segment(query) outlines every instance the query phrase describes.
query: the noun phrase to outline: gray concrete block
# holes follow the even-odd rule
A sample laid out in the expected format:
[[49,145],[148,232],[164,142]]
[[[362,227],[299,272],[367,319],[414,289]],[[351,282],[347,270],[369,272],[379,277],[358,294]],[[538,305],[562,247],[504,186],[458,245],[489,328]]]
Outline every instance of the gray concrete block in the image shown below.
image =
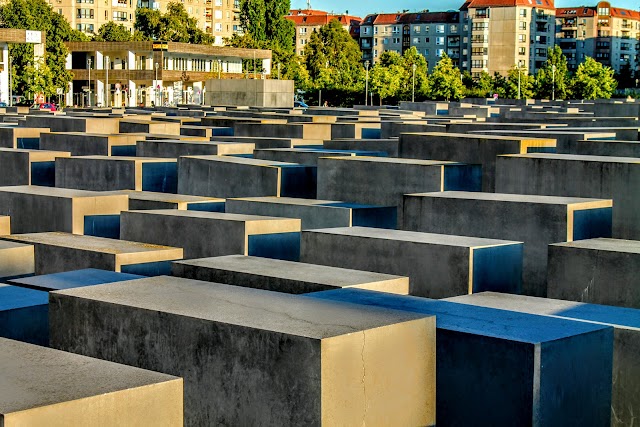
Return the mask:
[[182,156],[199,155],[222,155],[245,154],[252,154],[255,147],[255,143],[245,142],[227,142],[205,141],[179,140],[145,140],[143,141],[138,141],[136,147],[136,155],[142,157],[152,157],[171,158],[175,159]]
[[176,135],[180,135],[180,123],[163,121],[145,120],[132,118],[132,119],[127,118],[119,120],[119,133],[146,133],[155,134]]
[[[368,425],[433,425],[435,421],[435,318],[412,314],[320,301],[286,294],[171,277],[159,277],[51,293],[51,339],[52,347],[184,377],[185,425],[352,425],[364,422]],[[148,331],[153,331],[153,339],[148,339]]]
[[58,115],[26,115],[25,128],[48,128],[52,132],[76,132],[106,134],[115,134],[119,133],[119,118],[103,116],[86,117]]
[[358,227],[302,231],[300,262],[302,262],[405,276],[410,278],[410,295],[440,298],[498,288],[507,292],[520,293],[522,282],[522,244],[518,242],[467,237]]
[[121,239],[184,248],[184,254],[186,259],[236,254],[251,255],[297,260],[299,252],[300,220],[294,219],[210,212],[167,210],[144,210],[123,212],[121,218]]
[[9,187],[0,187],[0,215],[11,215],[11,232],[16,233],[27,233],[51,231],[58,231],[79,234],[83,234],[85,226],[85,216],[98,216],[117,215],[128,208],[128,200],[126,195],[104,195],[98,192],[80,190],[31,186],[13,186]]
[[611,200],[560,197],[468,192],[437,192],[405,195],[402,225],[405,230],[511,240],[524,242],[523,291],[527,295],[547,296],[547,248],[549,244],[601,236],[611,237]]
[[548,296],[551,298],[597,304],[610,305],[640,309],[640,286],[638,286],[638,277],[640,277],[640,242],[627,240],[598,238],[574,242],[553,244],[549,246],[548,255],[549,260],[548,277]]
[[613,237],[627,239],[640,239],[640,200],[636,183],[640,182],[640,164],[636,159],[621,157],[589,156],[538,153],[540,154],[512,155],[500,156],[497,161],[496,180],[496,192],[523,194],[598,198],[613,199]]
[[18,149],[0,148],[0,186],[34,185],[54,187],[55,183],[55,160],[59,157],[70,157],[70,152],[37,150],[25,149]]
[[287,261],[240,255],[229,255],[220,257],[196,259],[177,261],[172,264],[172,275],[186,278],[293,294],[300,294],[348,287],[400,294],[407,294],[409,289],[409,279],[405,277],[382,274],[378,273]]
[[0,216],[0,236],[3,235],[11,234],[10,223],[10,216]]
[[100,155],[104,156],[119,155],[135,155],[135,149],[136,141],[143,139],[143,135],[135,134],[93,134],[77,132],[53,132],[42,134],[40,140],[40,149],[69,151],[74,156]]
[[167,274],[170,270],[170,261],[183,258],[183,249],[179,248],[112,239],[55,232],[43,233],[15,234],[0,237],[4,240],[33,245],[35,250],[35,274],[40,275],[75,270],[83,268],[94,268],[150,276],[150,275]]
[[0,281],[5,281],[15,277],[25,276],[34,274],[35,270],[35,266],[34,249],[33,245],[28,245],[0,240]]
[[[213,212],[224,212],[225,208],[225,199],[177,194],[144,191],[122,190],[108,192],[108,194],[123,194],[128,196],[129,202],[128,209],[131,210],[175,209],[180,210],[208,211]],[[107,192],[102,193],[107,194]]]
[[581,140],[576,143],[575,153],[581,155],[609,156],[618,157],[625,157],[640,158],[640,141],[627,141],[611,139],[592,139],[590,140]]
[[386,138],[384,139],[333,139],[324,141],[323,146],[325,149],[332,150],[354,150],[369,151],[382,152],[386,153],[388,157],[399,157],[399,138]]
[[7,427],[47,425],[57,427],[72,425],[96,425],[174,426],[183,424],[183,382],[181,378],[43,347],[0,338],[0,424]]
[[564,301],[553,299],[510,295],[490,292],[476,294],[449,299],[458,303],[554,317],[580,321],[600,325],[609,325],[614,327],[612,380],[611,425],[617,427],[634,425],[640,406],[640,384],[637,380],[640,376],[640,360],[637,356],[640,352],[640,310]]
[[0,130],[0,147],[19,149],[36,149],[40,148],[40,140],[43,133],[49,132],[49,128],[27,127],[2,127]]

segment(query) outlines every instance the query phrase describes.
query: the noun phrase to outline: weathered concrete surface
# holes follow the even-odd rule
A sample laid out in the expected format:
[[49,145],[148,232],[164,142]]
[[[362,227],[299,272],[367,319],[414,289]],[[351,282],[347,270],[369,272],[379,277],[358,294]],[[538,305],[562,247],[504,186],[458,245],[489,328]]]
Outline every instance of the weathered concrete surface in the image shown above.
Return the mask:
[[115,155],[135,155],[135,149],[136,141],[144,139],[144,136],[137,134],[93,134],[78,132],[52,132],[50,133],[43,133],[40,138],[40,149],[69,151],[73,156],[100,155],[106,156]]
[[518,242],[467,237],[359,227],[312,230],[302,232],[300,261],[309,263],[405,276],[410,278],[410,295],[439,298],[476,292],[490,288],[498,288],[508,292],[520,293],[522,281],[522,244]]
[[328,200],[340,200],[349,202],[385,206],[396,206],[398,210],[398,217],[401,218],[402,200],[404,194],[411,193],[434,191],[459,190],[479,191],[481,187],[481,167],[454,162],[434,160],[423,160],[358,156],[354,157],[322,158],[318,160],[318,198]]
[[16,233],[27,233],[51,231],[58,231],[79,234],[84,234],[85,216],[96,215],[116,215],[128,208],[128,200],[126,195],[104,195],[100,193],[81,190],[43,187],[35,186],[13,186],[9,187],[0,187],[0,215],[11,215],[11,232]]
[[172,264],[172,275],[179,277],[253,288],[293,294],[300,294],[349,287],[401,294],[407,294],[409,289],[409,279],[405,277],[388,275],[377,273],[264,258],[238,255],[177,261]]
[[0,236],[3,235],[11,234],[10,222],[10,216],[0,216]]
[[119,133],[119,118],[105,117],[76,117],[60,115],[27,115],[24,127],[29,128],[48,128],[52,132],[76,132],[106,134],[115,134]]
[[524,242],[523,291],[526,295],[547,296],[547,248],[549,244],[593,237],[611,237],[611,200],[542,196],[469,192],[437,192],[405,195],[402,225],[405,230],[511,240]]
[[34,248],[32,245],[27,245],[0,240],[0,281],[8,280],[9,278],[34,274],[35,269]]
[[496,192],[521,194],[600,198],[613,199],[613,237],[634,240],[640,239],[640,198],[638,194],[640,188],[637,184],[640,180],[640,163],[637,159],[621,157],[589,156],[538,153],[540,154],[512,155],[500,156],[497,161],[496,180]]
[[369,151],[382,152],[386,153],[388,157],[399,157],[399,138],[387,138],[385,139],[337,139],[327,140],[323,142],[323,148],[330,150],[354,150]]
[[[465,304],[533,314],[550,316],[593,323],[600,325],[609,325],[614,327],[611,415],[611,425],[616,427],[631,426],[636,422],[640,408],[640,384],[637,380],[640,376],[640,321],[640,311],[631,309],[563,301],[554,299],[519,296],[487,292],[472,295],[452,298],[449,300]],[[578,356],[576,360],[581,360],[582,356]]]
[[144,191],[122,190],[111,192],[108,194],[123,194],[128,196],[129,202],[129,210],[175,209],[182,210],[213,211],[218,212],[224,212],[225,204],[225,199],[177,194]]
[[307,297],[408,311],[437,317],[437,426],[521,426],[574,425],[597,426],[608,425],[610,416],[612,351],[613,333],[612,327],[472,306],[450,302],[353,289],[309,293]]
[[[185,425],[262,425],[285,426],[314,425],[435,425],[435,318],[417,315],[322,301],[286,294],[172,277],[159,277],[51,293],[51,339],[53,347],[184,377]],[[149,330],[154,332],[153,340],[147,339]]]
[[[184,248],[185,259],[237,254],[246,255],[257,255],[254,251],[258,250],[260,255],[265,256],[270,254],[261,252],[259,248],[273,250],[272,255],[281,255],[298,251],[295,242],[299,242],[300,220],[295,219],[211,212],[168,210],[143,210],[123,212],[121,216],[121,239]],[[262,237],[265,241],[255,242]]]
[[164,273],[171,269],[167,262],[183,258],[183,252],[181,248],[162,246],[121,240],[54,232],[49,233],[16,234],[0,237],[4,240],[34,245],[35,251],[35,273],[38,275],[69,271],[85,268],[95,268],[121,272],[129,272],[134,274],[138,271],[151,264],[167,264],[166,268],[160,270]]
[[394,229],[397,225],[397,212],[395,206],[379,206],[352,204],[336,201],[279,197],[256,197],[254,198],[247,198],[227,199],[225,205],[225,212],[230,213],[271,216],[291,218],[300,218],[302,229],[362,226]]
[[317,146],[321,148],[323,144],[323,140],[319,139],[309,140],[298,138],[287,138],[265,137],[230,136],[216,136],[211,138],[211,142],[225,142],[248,143],[255,144],[255,149],[284,148],[294,148],[302,146]]
[[5,427],[45,425],[55,427],[74,425],[108,426],[112,425],[161,426],[173,426],[182,425],[183,411],[183,380],[180,378],[52,349],[0,338],[0,423]]
[[174,122],[158,121],[137,119],[131,118],[133,119],[121,119],[119,122],[119,133],[148,133],[155,134],[176,135],[180,135],[180,123]]
[[[502,130],[480,131],[474,131],[474,133],[489,135],[505,135],[535,138],[550,138],[556,140],[556,148],[555,152],[559,153],[570,154],[576,153],[576,148],[579,140],[589,140],[598,138],[609,139],[616,139],[616,132],[577,131],[579,130],[566,131],[562,126],[557,128],[548,128],[536,130],[524,130],[518,129]],[[531,149],[527,152],[550,152],[548,151]],[[526,151],[521,154],[525,154]]]
[[41,148],[40,143],[41,135],[46,132],[49,132],[49,128],[27,127],[29,128],[21,127],[0,127],[0,147],[8,148],[35,149]]
[[296,164],[263,160],[221,156],[187,156],[178,159],[178,193],[212,197],[228,198],[233,197],[254,197],[263,196],[304,197],[311,198],[315,197],[315,168]]
[[640,141],[634,141],[612,140],[608,139],[598,140],[592,139],[590,140],[581,140],[576,143],[575,153],[581,155],[609,156],[620,157],[627,157],[640,158]]
[[48,313],[48,294],[44,292],[12,286],[0,284],[0,337],[7,338],[38,345],[49,346]]
[[173,193],[177,192],[177,164],[176,159],[129,157],[92,156],[80,156],[67,158],[58,158],[56,162],[55,179],[56,187],[77,189],[93,191],[111,191],[124,189],[154,191]]
[[323,140],[332,139],[332,124],[328,123],[288,123],[284,124],[252,123],[236,123],[234,126],[234,136],[290,138],[294,138],[316,140]]
[[0,148],[0,186],[35,185],[54,186],[55,182],[55,160],[59,157],[70,157],[71,153],[59,151],[51,151],[24,149],[18,149]]
[[432,133],[404,133],[400,136],[399,151],[399,157],[404,158],[431,160],[435,159],[453,161],[472,164],[480,164],[482,168],[482,191],[489,192],[495,191],[495,172],[496,156],[502,154],[514,154],[527,153],[531,148],[539,149],[555,147],[556,140],[540,137],[517,137],[490,135],[480,135],[449,133]]
[[264,160],[302,164],[306,165],[317,166],[319,157],[350,157],[359,155],[368,156],[374,156],[378,153],[372,152],[360,152],[332,150],[301,148],[279,148],[275,149],[256,149],[254,152],[254,158]]
[[152,157],[171,158],[175,159],[182,156],[199,155],[221,155],[244,154],[252,154],[255,147],[255,143],[225,142],[203,141],[202,142],[185,140],[146,140],[137,142],[136,149],[136,155],[142,157]]
[[640,309],[640,288],[638,280],[640,276],[640,242],[627,240],[598,238],[567,243],[560,243],[549,245],[549,251],[548,296],[551,298]]
[[[69,289],[79,287],[139,279],[144,278],[144,276],[90,268],[57,273],[34,276],[8,280],[9,284],[14,286],[47,292]],[[1,244],[10,242],[0,242]]]

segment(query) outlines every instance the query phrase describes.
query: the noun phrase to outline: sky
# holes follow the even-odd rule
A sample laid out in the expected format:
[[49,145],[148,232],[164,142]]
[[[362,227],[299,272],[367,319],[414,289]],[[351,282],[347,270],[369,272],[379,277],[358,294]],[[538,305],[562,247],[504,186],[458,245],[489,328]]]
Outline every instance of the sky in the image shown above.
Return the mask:
[[[393,13],[407,9],[411,12],[427,9],[433,11],[458,10],[465,0],[445,0],[432,2],[428,2],[415,0],[403,0],[391,3],[387,0],[358,0],[354,1],[334,0],[311,0],[311,5],[312,9],[322,10],[337,13],[345,13],[347,10],[350,15],[363,18],[367,15],[373,13]],[[599,0],[555,0],[556,7],[569,7],[586,5],[595,6]],[[613,5],[611,6],[635,10],[640,10],[640,5],[637,0],[614,0],[609,2]],[[307,0],[291,0],[291,5],[292,9],[305,9],[307,5]]]

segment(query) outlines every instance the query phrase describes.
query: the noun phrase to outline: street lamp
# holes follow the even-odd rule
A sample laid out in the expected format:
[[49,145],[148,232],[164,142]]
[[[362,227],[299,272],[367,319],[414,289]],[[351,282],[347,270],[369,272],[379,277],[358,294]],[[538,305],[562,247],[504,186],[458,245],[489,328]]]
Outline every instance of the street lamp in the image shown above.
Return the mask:
[[415,102],[415,74],[417,65],[414,63],[412,66],[412,102]]
[[220,59],[217,60],[218,64],[218,79],[221,79],[222,60]]
[[554,63],[552,66],[552,100],[555,101],[555,78],[556,66]]
[[158,75],[159,63],[156,62],[155,65],[155,83],[156,87],[154,88],[155,92],[156,107],[159,103],[159,99],[158,94],[159,96],[159,90]]
[[105,56],[106,64],[106,79],[105,77],[106,83],[105,87],[106,93],[106,107],[109,107],[110,103],[109,102],[110,92],[108,79],[108,75],[110,64],[110,60],[109,56]]
[[521,68],[519,64],[518,65],[518,95],[517,99],[520,100],[521,96]]
[[368,86],[369,71],[370,61],[366,59],[365,64],[366,73],[365,90],[365,106],[367,106]]
[[91,65],[92,61],[91,59],[87,59],[88,75],[88,106],[91,107]]
[[9,106],[12,106],[13,99],[12,90],[12,59],[13,59],[10,55],[9,58],[9,102]]

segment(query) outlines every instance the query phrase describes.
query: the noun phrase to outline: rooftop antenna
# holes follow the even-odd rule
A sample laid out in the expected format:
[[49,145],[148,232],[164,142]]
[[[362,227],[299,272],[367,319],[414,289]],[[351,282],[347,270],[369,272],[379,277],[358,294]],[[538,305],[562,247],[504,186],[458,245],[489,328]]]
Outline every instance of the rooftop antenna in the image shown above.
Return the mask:
[[307,0],[307,9],[310,10],[311,10],[311,0]]

